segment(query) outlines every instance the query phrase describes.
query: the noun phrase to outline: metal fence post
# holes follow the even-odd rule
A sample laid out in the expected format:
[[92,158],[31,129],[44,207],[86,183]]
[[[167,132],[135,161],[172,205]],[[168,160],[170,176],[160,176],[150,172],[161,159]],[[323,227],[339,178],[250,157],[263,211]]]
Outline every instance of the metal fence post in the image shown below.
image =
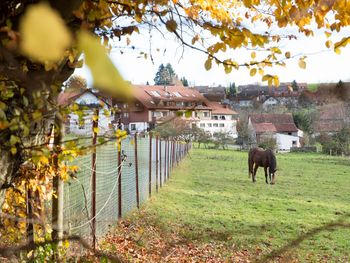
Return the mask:
[[149,137],[149,197],[151,197],[152,185],[152,135],[150,132]]
[[168,141],[166,138],[165,143],[165,154],[164,169],[165,167],[164,172],[164,179],[165,183],[167,181],[168,167],[167,161],[168,159]]
[[159,165],[160,163],[159,168],[159,177],[160,187],[162,187],[162,141],[163,140],[159,139]]
[[136,196],[137,208],[139,208],[139,186],[138,169],[138,155],[137,138],[137,133],[135,133],[134,141],[135,149],[135,173],[136,179],[135,177],[136,181]]
[[122,216],[122,193],[121,176],[122,176],[121,171],[121,146],[122,145],[118,146],[118,180],[118,218],[119,220]]
[[95,112],[95,118],[93,118],[92,132],[93,136],[92,141],[93,148],[92,153],[92,216],[92,229],[91,233],[92,237],[93,249],[96,249],[96,198],[96,146],[97,140],[98,122],[99,112],[98,107]]
[[156,158],[155,156],[156,160],[156,192],[158,192],[158,167],[159,163],[158,148],[158,136],[156,136]]

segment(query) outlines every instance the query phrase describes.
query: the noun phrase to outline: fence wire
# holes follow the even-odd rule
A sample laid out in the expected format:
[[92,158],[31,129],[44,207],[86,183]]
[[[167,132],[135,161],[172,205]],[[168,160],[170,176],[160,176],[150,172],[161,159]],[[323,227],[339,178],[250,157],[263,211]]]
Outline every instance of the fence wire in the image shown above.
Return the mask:
[[[150,197],[149,186],[151,186],[151,195],[155,194],[157,189],[164,185],[168,179],[171,169],[177,162],[179,156],[183,156],[184,152],[179,153],[185,149],[174,141],[153,138],[148,135],[138,135],[135,142],[135,136],[130,136],[122,141],[120,153],[121,164],[118,160],[118,148],[116,144],[112,142],[102,146],[97,147],[96,154],[96,210],[94,215],[92,211],[93,200],[93,167],[91,154],[79,157],[72,162],[80,168],[75,179],[64,185],[64,228],[66,233],[78,235],[92,238],[93,232],[98,239],[108,232],[111,226],[115,225],[119,218],[124,215],[137,208],[138,203],[142,204]],[[138,184],[139,200],[137,200],[137,182]],[[93,218],[95,221],[95,231],[93,231]],[[121,185],[118,184],[118,179],[120,175],[120,179]],[[119,186],[121,190],[119,194]]]

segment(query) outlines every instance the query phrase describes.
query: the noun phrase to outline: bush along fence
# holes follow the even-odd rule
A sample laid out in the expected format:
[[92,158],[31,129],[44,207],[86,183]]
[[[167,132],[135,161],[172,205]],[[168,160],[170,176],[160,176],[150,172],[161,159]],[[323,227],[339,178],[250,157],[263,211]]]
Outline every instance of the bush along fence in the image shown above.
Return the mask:
[[150,134],[142,135],[136,134],[123,139],[120,146],[115,143],[109,143],[98,147],[91,154],[78,157],[73,162],[80,168],[75,178],[64,184],[63,197],[63,232],[68,235],[78,235],[89,239],[95,248],[98,239],[108,232],[109,228],[114,225],[123,216],[133,209],[137,208],[163,186],[169,178],[172,170],[186,155],[191,148],[191,144],[168,139],[161,139]]

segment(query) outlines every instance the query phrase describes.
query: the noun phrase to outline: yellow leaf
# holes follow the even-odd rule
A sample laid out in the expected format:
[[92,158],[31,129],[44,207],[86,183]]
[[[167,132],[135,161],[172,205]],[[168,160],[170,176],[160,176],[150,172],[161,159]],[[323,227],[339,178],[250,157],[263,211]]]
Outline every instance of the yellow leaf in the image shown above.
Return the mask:
[[278,76],[274,76],[273,81],[275,87],[279,87],[280,84]]
[[252,52],[251,54],[251,58],[254,59],[256,58],[256,52]]
[[175,32],[177,28],[177,24],[175,20],[168,20],[166,23],[166,27],[168,31],[173,32]]
[[224,65],[226,75],[227,74],[228,74],[232,72],[232,66],[230,65]]
[[20,23],[21,47],[23,53],[33,59],[42,63],[59,61],[64,55],[64,53],[71,43],[71,36],[65,25],[65,23],[58,13],[51,8],[48,4],[40,3],[39,4],[30,6],[29,7]]
[[17,152],[17,148],[16,147],[12,147],[11,150],[11,152],[14,156]]
[[211,69],[212,65],[212,61],[209,57],[206,61],[204,67],[205,65],[205,68],[207,71]]
[[286,52],[285,55],[285,57],[289,59],[291,56],[290,52]]
[[333,45],[332,41],[328,40],[325,42],[325,44],[327,48],[331,48]]
[[256,68],[252,68],[250,71],[250,76],[252,76],[252,77],[256,75],[257,71],[257,69]]
[[334,50],[336,54],[340,55],[341,53],[341,52],[340,48],[335,48]]
[[91,71],[94,81],[94,86],[109,93],[120,95],[126,97],[131,97],[131,88],[129,84],[124,80],[108,56],[105,47],[101,45],[99,39],[95,38],[89,32],[81,31],[78,36],[78,41],[79,47],[84,53],[85,57],[85,61],[87,65]]
[[299,60],[298,64],[300,68],[305,69],[306,67],[306,63],[303,59],[299,59]]
[[93,130],[93,132],[97,134],[99,132],[99,128],[98,127],[94,127]]

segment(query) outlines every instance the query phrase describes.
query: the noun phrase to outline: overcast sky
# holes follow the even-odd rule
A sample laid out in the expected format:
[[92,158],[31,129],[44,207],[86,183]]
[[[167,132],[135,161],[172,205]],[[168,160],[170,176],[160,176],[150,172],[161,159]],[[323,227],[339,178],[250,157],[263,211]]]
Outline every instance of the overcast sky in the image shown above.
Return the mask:
[[[214,62],[211,71],[206,71],[204,67],[204,63],[207,58],[205,54],[186,48],[184,52],[181,46],[169,32],[164,37],[154,31],[152,33],[152,46],[149,45],[149,34],[148,30],[141,30],[142,33],[132,36],[130,46],[127,46],[125,42],[116,41],[112,42],[114,47],[110,54],[112,60],[125,79],[130,81],[134,84],[144,84],[148,81],[152,85],[157,69],[161,63],[171,63],[175,71],[180,78],[184,76],[188,79],[191,85],[221,85],[225,86],[234,81],[237,85],[261,82],[261,77],[259,74],[250,78],[248,69],[242,68],[238,71],[234,70],[229,74],[225,74],[223,66],[218,66]],[[342,52],[339,56],[332,51],[326,51],[325,43],[326,37],[323,32],[316,32],[315,37],[308,38],[301,35],[298,40],[290,40],[280,43],[280,47],[283,52],[290,51],[292,55],[299,54],[311,54],[316,52],[318,54],[309,55],[306,61],[307,65],[306,69],[301,69],[298,65],[298,58],[287,60],[287,67],[275,67],[266,69],[265,73],[279,75],[281,82],[289,82],[293,81],[310,83],[327,82],[350,81],[350,47],[342,48]],[[249,61],[251,52],[244,49],[231,51],[227,57],[233,57],[236,61],[243,62]],[[88,84],[92,82],[91,77],[86,67],[76,70],[76,73],[83,76],[88,79]],[[345,30],[330,40],[339,40],[341,37],[350,35],[350,30]],[[140,51],[148,53],[147,59],[140,55]],[[152,50],[153,64],[150,58],[150,50]],[[257,60],[259,57],[259,52],[257,52]],[[136,49],[131,49],[132,45]]]

